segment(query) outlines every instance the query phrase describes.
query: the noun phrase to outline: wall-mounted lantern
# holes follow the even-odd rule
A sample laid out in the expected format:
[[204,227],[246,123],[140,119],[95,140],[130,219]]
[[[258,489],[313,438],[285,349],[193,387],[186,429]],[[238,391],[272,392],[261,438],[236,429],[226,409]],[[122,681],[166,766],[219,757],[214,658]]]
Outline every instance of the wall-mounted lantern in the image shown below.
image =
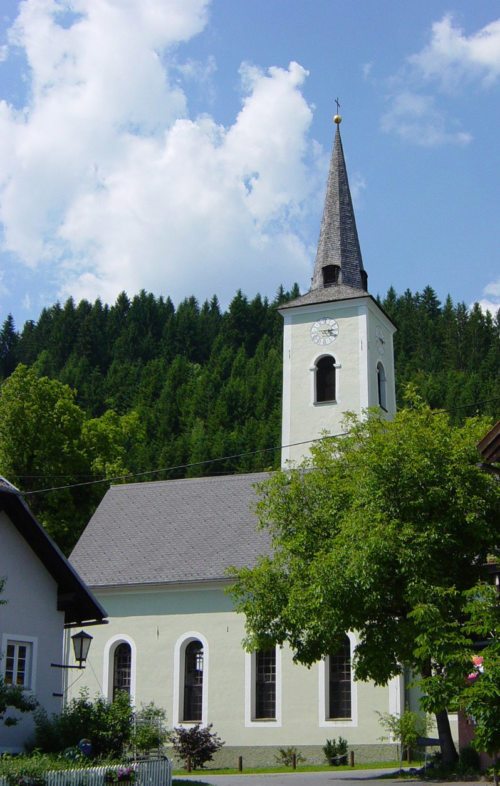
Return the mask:
[[88,654],[90,644],[93,638],[92,636],[84,631],[80,631],[80,632],[71,636],[75,659],[79,665],[61,664],[52,663],[51,667],[70,669],[68,668],[80,669],[84,669]]

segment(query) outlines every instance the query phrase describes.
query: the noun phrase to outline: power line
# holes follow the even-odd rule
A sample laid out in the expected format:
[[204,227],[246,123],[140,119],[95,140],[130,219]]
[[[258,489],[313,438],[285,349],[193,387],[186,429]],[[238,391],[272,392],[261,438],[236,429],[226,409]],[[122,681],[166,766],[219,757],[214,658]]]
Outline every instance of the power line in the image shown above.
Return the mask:
[[275,452],[287,448],[340,437],[345,436],[350,432],[342,432],[342,433],[331,435],[329,434],[322,437],[284,445],[258,449],[196,462],[192,462],[158,469],[128,474],[111,478],[106,478],[59,486],[22,492],[23,496],[39,494],[48,492],[68,489],[85,486],[107,483],[111,483],[128,479],[169,472],[181,469],[186,469],[243,457],[255,455],[261,453]]
[[[195,462],[191,462],[153,470],[127,474],[110,478],[95,479],[74,483],[22,492],[23,496],[27,496],[93,485],[98,485],[117,482],[137,478],[193,468],[230,460],[242,458],[259,454],[280,451],[287,448],[318,442],[328,439],[332,439],[347,436],[349,431],[336,434],[328,435],[285,445],[257,449]],[[432,411],[432,415],[444,412],[450,414],[461,409],[480,406],[487,403],[500,400],[500,396],[468,404],[460,405],[449,410],[441,408]],[[29,476],[15,475],[18,479],[41,477],[69,477],[64,475],[51,475]]]

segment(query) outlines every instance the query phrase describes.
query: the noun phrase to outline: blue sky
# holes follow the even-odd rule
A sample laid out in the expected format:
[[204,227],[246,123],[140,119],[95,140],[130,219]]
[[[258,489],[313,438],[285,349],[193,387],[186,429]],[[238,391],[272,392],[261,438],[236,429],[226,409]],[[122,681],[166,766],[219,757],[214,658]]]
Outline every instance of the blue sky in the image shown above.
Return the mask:
[[343,121],[341,128],[364,261],[372,294],[433,286],[440,296],[496,309],[500,304],[499,154],[500,120],[500,7],[497,0],[418,0],[210,0],[1,0],[0,31],[0,321],[11,312],[18,327],[39,315],[41,308],[69,296],[113,302],[121,290],[133,295],[142,288],[178,301],[194,293],[201,301],[215,293],[225,306],[239,287],[250,297],[258,291],[272,297],[280,284],[307,289],[312,271],[333,134],[334,99],[339,96]]

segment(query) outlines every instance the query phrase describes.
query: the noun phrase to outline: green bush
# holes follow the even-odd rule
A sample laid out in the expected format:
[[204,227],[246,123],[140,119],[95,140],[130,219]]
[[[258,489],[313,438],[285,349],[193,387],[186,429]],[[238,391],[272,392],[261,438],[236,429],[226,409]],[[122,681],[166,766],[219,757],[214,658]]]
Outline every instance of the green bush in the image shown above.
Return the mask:
[[323,751],[327,760],[330,765],[337,766],[343,764],[347,764],[348,742],[343,737],[339,736],[338,740],[333,739],[331,740],[326,739],[326,743],[323,747]]
[[154,749],[159,749],[163,744],[167,738],[166,721],[166,715],[164,710],[155,706],[153,702],[141,708],[135,715],[134,731],[131,736],[130,743],[136,753],[145,754]]
[[411,751],[417,747],[418,737],[426,737],[428,725],[426,716],[406,709],[401,715],[378,712],[381,726],[389,733],[389,736],[384,736],[379,739],[384,740],[391,739],[397,741],[399,750],[399,757],[401,761],[405,750],[409,760]]
[[168,735],[176,754],[184,763],[186,769],[194,769],[203,768],[204,764],[213,759],[213,755],[225,744],[212,729],[212,724],[204,728],[197,724],[190,728],[177,727]]
[[279,748],[278,753],[275,757],[276,761],[281,765],[289,767],[293,766],[294,755],[296,764],[298,764],[305,761],[305,757],[299,752],[295,746],[291,746],[286,748]]
[[113,702],[109,702],[100,696],[91,701],[87,691],[82,690],[78,698],[71,700],[63,709],[60,715],[49,717],[45,711],[41,709],[35,712],[35,747],[45,753],[57,753],[76,746],[82,738],[90,739],[92,746],[92,755],[98,757],[119,757],[125,745],[130,741],[132,733],[133,712],[128,695],[124,693],[119,693]]

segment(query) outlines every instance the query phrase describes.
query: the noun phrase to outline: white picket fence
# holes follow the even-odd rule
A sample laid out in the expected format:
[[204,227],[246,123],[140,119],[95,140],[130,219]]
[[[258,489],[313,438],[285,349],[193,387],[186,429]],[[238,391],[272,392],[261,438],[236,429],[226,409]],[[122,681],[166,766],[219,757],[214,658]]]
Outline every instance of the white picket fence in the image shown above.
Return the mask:
[[[43,777],[47,786],[104,786],[104,777],[111,769],[116,771],[123,769],[123,765],[75,769],[44,772]],[[133,782],[134,786],[171,786],[172,778],[172,771],[170,759],[160,759],[134,763],[131,767],[136,771],[136,776]],[[5,778],[0,778],[0,786],[7,786]],[[123,786],[127,786],[127,782],[123,780]]]

